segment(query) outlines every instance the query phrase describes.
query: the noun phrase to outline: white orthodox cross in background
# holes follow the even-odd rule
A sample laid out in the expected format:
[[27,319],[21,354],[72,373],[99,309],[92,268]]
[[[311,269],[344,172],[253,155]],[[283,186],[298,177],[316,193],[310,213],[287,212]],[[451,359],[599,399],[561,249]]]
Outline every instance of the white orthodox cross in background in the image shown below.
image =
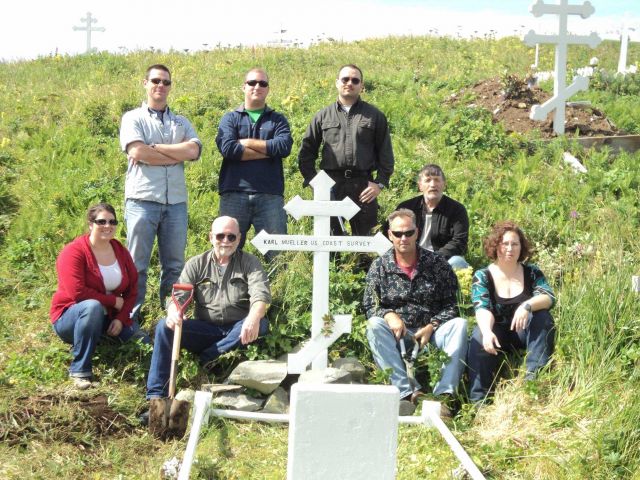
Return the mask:
[[87,40],[86,53],[92,53],[91,40],[91,31],[100,32],[104,32],[106,28],[102,27],[92,27],[92,24],[97,22],[97,19],[93,18],[90,12],[87,13],[85,18],[81,18],[81,22],[85,22],[85,26],[81,27],[74,26],[73,29],[75,31],[86,31]]
[[[314,255],[313,272],[312,317],[312,337],[298,353],[288,355],[288,373],[302,373],[311,362],[313,369],[327,368],[327,349],[342,333],[351,333],[351,315],[332,315],[329,311],[329,252],[375,252],[382,256],[393,244],[379,232],[373,237],[355,236],[330,236],[330,216],[339,216],[350,219],[361,209],[348,197],[340,201],[330,201],[331,188],[335,183],[324,171],[320,171],[309,184],[314,190],[314,200],[307,201],[298,196],[290,200],[284,207],[287,212],[296,219],[306,216],[314,216],[314,235],[272,235],[263,230],[256,235],[251,243],[263,254],[271,250],[287,250],[312,251]],[[326,332],[324,328],[326,318],[332,318],[334,324]]]
[[567,29],[568,15],[578,15],[586,19],[596,11],[588,0],[581,5],[569,5],[567,0],[559,0],[559,4],[545,4],[543,0],[538,0],[530,6],[530,11],[536,18],[546,14],[554,14],[559,16],[559,29],[557,35],[543,35],[537,34],[532,30],[525,35],[524,42],[531,47],[541,43],[555,44],[554,96],[541,105],[533,105],[530,115],[531,120],[544,121],[549,113],[555,110],[553,126],[554,132],[558,135],[564,134],[565,111],[565,101],[579,91],[588,89],[589,79],[583,76],[576,76],[573,83],[567,87],[566,79],[567,48],[569,44],[585,44],[594,49],[601,41],[600,37],[594,32],[587,36],[569,35]]

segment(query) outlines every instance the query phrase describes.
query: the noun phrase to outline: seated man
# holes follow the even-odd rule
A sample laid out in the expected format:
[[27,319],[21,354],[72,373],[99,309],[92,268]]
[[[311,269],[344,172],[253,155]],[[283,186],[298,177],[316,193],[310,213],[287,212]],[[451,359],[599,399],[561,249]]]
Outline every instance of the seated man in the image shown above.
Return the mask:
[[364,306],[368,320],[367,336],[375,362],[382,369],[392,368],[391,383],[399,389],[401,399],[416,402],[421,392],[418,384],[409,379],[400,351],[399,342],[403,339],[409,353],[413,347],[415,340],[422,347],[429,343],[446,352],[451,359],[442,367],[440,380],[435,384],[433,395],[449,397],[456,391],[464,368],[463,360],[467,350],[466,320],[458,317],[457,294],[458,286],[457,277],[444,257],[419,247],[416,242],[417,232],[415,214],[409,209],[400,209],[392,213],[387,219],[389,226],[388,234],[392,241],[393,248],[373,262],[368,272],[364,300]]
[[[454,270],[466,268],[469,266],[464,257],[467,251],[469,224],[467,212],[463,205],[447,196],[443,193],[446,187],[445,174],[439,166],[434,164],[428,164],[422,168],[418,175],[418,187],[422,195],[407,200],[399,204],[397,209],[405,208],[413,211],[416,216],[418,232],[417,241],[422,248],[435,252],[445,257]],[[385,224],[382,232],[386,232],[388,226]]]
[[[269,282],[260,262],[255,256],[237,249],[240,239],[239,224],[234,218],[222,216],[213,221],[209,237],[214,248],[187,261],[178,282],[194,285],[194,317],[183,322],[181,347],[199,355],[200,364],[206,367],[219,356],[242,345],[247,345],[266,333],[268,325],[265,315],[268,305],[271,301]],[[147,399],[167,397],[169,380],[174,326],[182,320],[174,303],[169,299],[166,317],[157,324],[152,357],[147,386]]]

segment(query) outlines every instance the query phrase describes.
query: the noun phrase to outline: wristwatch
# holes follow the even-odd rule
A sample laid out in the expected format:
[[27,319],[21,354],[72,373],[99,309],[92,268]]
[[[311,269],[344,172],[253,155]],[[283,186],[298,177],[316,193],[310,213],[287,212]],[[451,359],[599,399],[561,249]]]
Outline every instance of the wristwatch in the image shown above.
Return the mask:
[[382,190],[385,188],[385,185],[381,183],[378,182],[377,184],[381,191]]
[[528,303],[524,303],[523,306],[526,311],[530,313],[532,312],[532,308],[530,304]]

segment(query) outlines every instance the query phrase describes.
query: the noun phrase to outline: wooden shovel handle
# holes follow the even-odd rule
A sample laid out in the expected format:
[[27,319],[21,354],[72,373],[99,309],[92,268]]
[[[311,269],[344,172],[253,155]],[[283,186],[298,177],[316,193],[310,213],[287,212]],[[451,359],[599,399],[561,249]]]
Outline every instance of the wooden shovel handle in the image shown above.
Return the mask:
[[169,398],[173,399],[175,396],[176,385],[177,365],[180,353],[180,348],[182,329],[182,323],[175,325],[174,330],[174,335],[172,352],[171,363],[170,377],[169,390]]

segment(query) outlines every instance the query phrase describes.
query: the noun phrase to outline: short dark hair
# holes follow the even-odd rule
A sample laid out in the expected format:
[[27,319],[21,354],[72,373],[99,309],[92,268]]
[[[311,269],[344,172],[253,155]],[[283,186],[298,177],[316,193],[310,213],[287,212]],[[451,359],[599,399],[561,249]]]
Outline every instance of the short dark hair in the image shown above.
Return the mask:
[[387,216],[387,221],[389,225],[395,218],[401,217],[405,217],[410,218],[415,226],[416,224],[416,215],[411,209],[402,208],[392,212],[392,213]]
[[90,224],[95,220],[98,214],[102,211],[106,211],[110,213],[114,216],[114,219],[117,219],[116,211],[112,205],[108,203],[102,202],[89,207],[87,214],[87,220]]
[[338,77],[339,75],[341,70],[345,68],[349,68],[357,70],[360,74],[360,77],[363,82],[364,78],[362,70],[356,65],[354,64],[346,64],[342,66],[341,66],[338,71]]
[[250,72],[259,72],[264,74],[267,79],[268,82],[269,78],[268,74],[264,68],[260,67],[253,67],[246,72],[244,77],[246,81],[246,79]]
[[145,74],[145,79],[149,80],[149,77],[150,71],[155,69],[164,71],[168,73],[170,78],[171,78],[171,73],[169,69],[165,65],[161,64],[155,64],[148,67]]
[[502,241],[505,233],[510,232],[514,232],[518,235],[521,247],[521,249],[518,261],[521,262],[529,258],[532,253],[530,243],[521,229],[514,221],[500,221],[495,224],[489,234],[484,241],[484,249],[485,253],[491,260],[495,260],[497,257],[497,250]]
[[418,175],[418,180],[420,181],[422,177],[427,176],[440,176],[446,183],[446,178],[444,173],[442,169],[439,165],[435,164],[427,164],[421,169]]

